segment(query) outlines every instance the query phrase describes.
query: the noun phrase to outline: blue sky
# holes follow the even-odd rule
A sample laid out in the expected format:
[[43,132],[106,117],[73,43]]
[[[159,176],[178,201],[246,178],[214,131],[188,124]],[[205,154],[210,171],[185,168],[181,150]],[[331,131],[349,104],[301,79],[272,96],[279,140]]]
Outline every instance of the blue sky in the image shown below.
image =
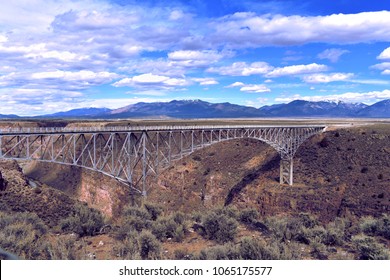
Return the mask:
[[20,0],[6,1],[0,1],[0,114],[38,115],[84,107],[100,107],[117,108],[139,102],[169,101],[175,99],[200,99],[211,102],[228,102],[256,107],[300,99],[315,101],[323,100],[371,103],[390,98],[390,2],[381,0],[362,1],[350,0],[330,1],[234,0],[172,0],[168,1],[146,0]]

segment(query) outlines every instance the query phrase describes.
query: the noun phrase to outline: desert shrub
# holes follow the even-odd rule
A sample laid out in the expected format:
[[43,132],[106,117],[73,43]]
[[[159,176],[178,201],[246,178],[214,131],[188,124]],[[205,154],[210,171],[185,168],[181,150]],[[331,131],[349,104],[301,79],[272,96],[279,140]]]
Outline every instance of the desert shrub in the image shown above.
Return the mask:
[[383,214],[380,218],[374,218],[370,216],[364,217],[360,220],[359,226],[362,232],[365,234],[372,236],[382,236],[388,239],[390,239],[390,218],[387,214]]
[[246,209],[242,211],[241,212],[239,216],[239,220],[244,223],[246,224],[250,224],[254,222],[258,219],[259,215],[258,211],[255,209]]
[[199,155],[195,155],[191,158],[195,161],[201,161],[202,159]]
[[292,241],[292,240],[307,244],[309,244],[310,232],[307,227],[303,226],[306,221],[300,218],[288,217],[271,217],[267,218],[265,222],[270,231],[275,239],[283,242]]
[[228,207],[219,208],[214,210],[215,213],[219,215],[224,215],[230,218],[237,219],[239,218],[239,210],[234,206],[226,206]]
[[328,259],[327,250],[326,251],[327,247],[324,244],[320,242],[315,241],[310,244],[312,249],[310,253],[311,253],[312,257],[313,257],[316,259],[323,260]]
[[239,246],[239,252],[242,259],[249,260],[275,259],[276,258],[272,256],[272,252],[267,248],[266,244],[257,240],[250,238],[244,238],[241,242]]
[[175,260],[190,260],[194,258],[194,256],[191,252],[190,254],[187,249],[176,249],[174,252],[174,256]]
[[77,259],[76,252],[75,248],[76,248],[75,244],[76,238],[73,236],[71,236],[67,235],[69,236],[64,236],[51,242],[46,241],[42,245],[42,250],[44,257],[44,259],[51,260],[75,260]]
[[0,212],[0,247],[9,252],[12,253],[21,258],[30,259],[35,259],[40,257],[40,251],[41,241],[40,237],[47,232],[47,228],[43,221],[34,213],[8,213]]
[[237,260],[241,258],[238,249],[238,247],[232,243],[227,243],[223,245],[218,245],[205,250],[202,250],[199,254],[199,255],[195,257],[196,259],[205,260]]
[[152,220],[157,220],[158,217],[162,214],[163,210],[164,209],[160,206],[155,204],[150,203],[146,203],[145,202],[144,207],[149,214]]
[[383,214],[381,218],[379,220],[379,229],[380,235],[388,239],[390,239],[390,216],[386,214]]
[[193,211],[195,212],[191,213],[191,219],[196,222],[199,223],[202,221],[203,213],[199,211]]
[[115,235],[116,239],[120,240],[124,240],[128,235],[133,233],[133,231],[141,232],[143,230],[150,230],[153,223],[153,218],[160,215],[158,207],[154,207],[151,203],[148,207],[149,210],[143,207],[135,207],[131,206],[124,209],[123,214],[123,219],[119,228],[115,231]]
[[180,225],[184,225],[184,224],[186,220],[186,215],[184,213],[180,212],[175,212],[172,216],[172,217],[175,222],[176,223]]
[[276,241],[269,243],[252,238],[246,237],[241,240],[241,242],[238,246],[238,250],[240,255],[240,258],[246,260],[286,260],[299,259],[300,255],[296,245],[294,242],[290,242],[287,246],[287,244]]
[[104,219],[101,213],[94,209],[88,207],[84,205],[77,205],[74,210],[73,214],[69,217],[61,220],[60,222],[60,226],[63,231],[73,232],[78,234],[81,236],[92,236],[98,233],[104,224]]
[[364,167],[361,169],[361,173],[365,174],[366,173],[369,171],[368,167]]
[[171,238],[178,242],[182,241],[185,236],[186,230],[185,220],[185,216],[182,212],[178,212],[174,214],[167,217],[160,218],[152,224],[151,229],[153,234],[161,241]]
[[127,235],[125,239],[120,242],[117,243],[113,248],[113,254],[122,259],[129,259],[133,260],[137,259],[141,259],[140,253],[140,249],[137,237],[139,235],[137,231],[132,231],[127,233]]
[[330,141],[329,140],[327,137],[325,137],[319,142],[319,146],[322,148],[325,148],[329,146],[330,145]]
[[140,235],[138,240],[139,250],[140,255],[142,259],[158,259],[160,258],[161,246],[159,242],[155,236],[149,231],[142,231]]
[[137,217],[144,220],[152,220],[152,217],[148,210],[142,207],[137,207],[132,206],[125,208],[123,211],[123,217]]
[[204,219],[203,226],[205,230],[205,237],[211,240],[215,240],[220,243],[228,242],[234,240],[235,236],[237,232],[237,228],[238,224],[235,219],[229,217],[229,216],[222,214],[217,214],[213,212],[207,215]]
[[379,243],[372,237],[362,234],[351,237],[352,238],[352,242],[358,254],[358,258],[364,260],[389,260],[390,258],[390,254],[389,250]]

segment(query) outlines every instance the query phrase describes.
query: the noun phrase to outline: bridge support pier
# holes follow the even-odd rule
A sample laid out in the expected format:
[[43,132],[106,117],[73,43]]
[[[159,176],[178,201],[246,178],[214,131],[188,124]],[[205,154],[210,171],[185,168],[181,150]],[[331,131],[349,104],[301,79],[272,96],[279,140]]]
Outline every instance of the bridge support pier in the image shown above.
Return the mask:
[[283,159],[282,157],[280,164],[280,184],[287,184],[291,186],[293,185],[293,159]]

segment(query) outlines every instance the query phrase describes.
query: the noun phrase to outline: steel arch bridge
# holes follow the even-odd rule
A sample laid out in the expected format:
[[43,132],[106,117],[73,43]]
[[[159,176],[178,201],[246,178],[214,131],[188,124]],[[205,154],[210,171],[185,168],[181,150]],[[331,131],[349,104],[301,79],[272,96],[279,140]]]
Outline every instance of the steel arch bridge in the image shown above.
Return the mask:
[[326,125],[308,125],[274,126],[254,125],[248,126],[242,125],[230,126],[222,125],[220,126],[170,126],[118,127],[60,128],[56,127],[46,128],[36,128],[6,129],[0,130],[0,159],[31,160],[77,166],[103,173],[129,185],[131,189],[145,196],[150,188],[152,180],[157,178],[162,169],[169,166],[171,162],[202,148],[218,142],[241,138],[251,138],[260,140],[270,145],[279,153],[281,158],[280,169],[280,183],[293,185],[293,158],[299,146],[307,139],[316,134],[322,133],[326,129]]

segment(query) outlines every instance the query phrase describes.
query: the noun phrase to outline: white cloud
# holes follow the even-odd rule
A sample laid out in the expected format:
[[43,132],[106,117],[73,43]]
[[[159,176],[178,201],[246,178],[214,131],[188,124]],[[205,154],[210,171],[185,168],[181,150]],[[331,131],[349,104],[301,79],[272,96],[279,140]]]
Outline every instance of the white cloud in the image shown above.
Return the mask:
[[4,43],[8,41],[8,38],[5,36],[0,34],[0,43]]
[[213,35],[213,41],[223,44],[228,44],[237,48],[255,47],[264,46],[276,46],[299,45],[309,43],[323,43],[346,44],[381,41],[390,41],[390,11],[379,11],[377,12],[365,12],[354,14],[335,14],[324,16],[295,16],[272,15],[268,14],[264,15],[257,15],[253,13],[238,13],[221,18],[216,20],[213,24],[215,31]]
[[390,62],[384,62],[382,63],[381,63],[371,66],[371,68],[382,70],[390,69]]
[[356,103],[365,102],[363,103],[371,104],[377,102],[381,100],[390,99],[390,90],[385,90],[381,91],[373,91],[360,93],[356,92],[349,92],[341,94],[328,95],[318,96],[306,96],[296,95],[289,97],[285,97],[275,98],[275,102],[290,102],[294,100],[298,100],[315,101],[313,102],[322,101],[332,101],[337,102],[341,101],[345,102]]
[[245,84],[241,82],[236,82],[232,84],[225,87],[227,88],[240,87],[240,91],[244,92],[259,93],[270,92],[271,90],[266,86],[262,84]]
[[109,82],[120,76],[114,73],[106,72],[100,72],[96,73],[91,71],[86,70],[78,71],[79,72],[61,71],[57,70],[52,72],[41,72],[33,73],[31,76],[32,79],[58,79],[66,81],[76,81],[93,82],[104,83]]
[[247,92],[259,93],[270,92],[271,90],[267,87],[264,85],[247,85],[242,87],[241,87],[240,91]]
[[176,21],[181,19],[185,16],[183,12],[180,10],[175,10],[171,12],[169,16],[169,20]]
[[387,69],[385,70],[380,74],[386,75],[390,75],[390,69]]
[[229,66],[215,67],[213,67],[206,70],[209,72],[217,73],[221,75],[236,76],[246,76],[264,74],[272,70],[274,68],[265,62],[254,62],[248,65],[246,62],[236,62]]
[[256,100],[249,100],[245,101],[246,106],[248,106],[258,108],[262,106],[263,106],[268,103],[269,99],[267,98],[256,98]]
[[383,51],[382,52],[377,58],[382,60],[386,60],[390,59],[390,47],[387,48]]
[[388,75],[390,71],[390,62],[384,62],[382,63],[381,63],[371,66],[371,68],[380,70],[384,70],[380,73],[383,75]]
[[240,82],[236,82],[230,85],[226,86],[226,88],[236,87],[240,87],[244,86],[244,83]]
[[203,86],[208,85],[216,85],[220,83],[216,80],[212,78],[193,78],[192,80],[199,83],[199,84]]
[[303,76],[303,81],[307,83],[328,83],[338,81],[344,81],[349,79],[354,76],[353,75],[352,73],[333,73],[329,74],[315,74]]
[[223,55],[215,51],[211,51],[207,50],[203,51],[179,50],[181,51],[175,51],[168,54],[168,59],[175,65],[186,67],[206,67],[212,64],[217,62],[224,57]]
[[125,78],[118,81],[113,84],[113,86],[118,87],[159,87],[163,88],[172,87],[170,88],[176,87],[180,87],[184,86],[189,85],[189,82],[185,79],[171,78],[167,76],[155,75],[150,73],[146,73],[148,74],[143,74],[129,78]]
[[344,54],[349,53],[349,51],[347,50],[332,48],[331,49],[327,49],[322,52],[318,54],[318,58],[323,59],[327,59],[332,62],[334,63],[338,61],[340,57]]
[[310,73],[314,73],[326,71],[328,70],[328,67],[325,65],[313,63],[312,64],[304,65],[295,65],[278,68],[276,68],[270,72],[265,75],[267,77],[275,77],[286,76],[304,74]]

